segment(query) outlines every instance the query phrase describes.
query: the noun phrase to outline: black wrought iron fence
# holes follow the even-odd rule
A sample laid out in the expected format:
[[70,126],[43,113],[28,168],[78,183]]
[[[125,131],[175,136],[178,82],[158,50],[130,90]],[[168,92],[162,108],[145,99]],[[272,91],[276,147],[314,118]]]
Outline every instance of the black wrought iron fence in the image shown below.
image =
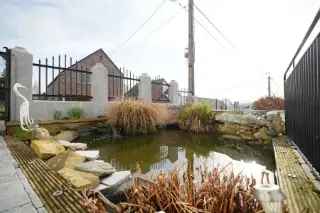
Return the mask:
[[69,63],[68,63],[66,54],[63,58],[59,55],[57,61],[55,61],[55,57],[51,57],[51,66],[47,57],[44,62],[40,60],[36,63],[33,63],[33,99],[37,100],[66,101],[87,101],[91,100],[91,80],[90,78],[91,74],[86,67],[80,66],[77,62],[73,64],[71,56],[69,59]]
[[158,77],[151,81],[152,85],[152,100],[153,102],[168,103],[169,101],[169,89],[170,85],[167,83],[165,79]]
[[119,100],[123,98],[137,99],[138,97],[139,84],[140,79],[130,71],[124,68],[123,68],[118,71],[120,72],[113,72],[108,74],[108,97],[109,101]]
[[[295,60],[311,33],[320,17],[320,8],[318,13],[297,51],[294,57],[291,61],[287,70],[284,76],[284,83],[286,128],[287,134],[298,146],[314,167],[320,172],[320,35],[319,33],[310,46],[302,56],[297,64],[295,64]],[[288,78],[285,77],[292,67],[292,71]]]

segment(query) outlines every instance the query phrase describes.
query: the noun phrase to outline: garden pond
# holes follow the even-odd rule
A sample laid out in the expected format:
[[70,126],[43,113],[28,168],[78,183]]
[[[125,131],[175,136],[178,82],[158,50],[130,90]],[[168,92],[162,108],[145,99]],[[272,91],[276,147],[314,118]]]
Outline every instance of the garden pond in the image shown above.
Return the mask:
[[163,130],[155,134],[151,135],[123,137],[118,139],[105,139],[101,140],[97,139],[93,136],[81,138],[82,143],[86,141],[90,150],[96,149],[100,151],[100,158],[110,163],[118,170],[130,170],[134,172],[138,170],[147,175],[154,175],[160,172],[167,172],[176,169],[181,169],[186,168],[186,165],[191,164],[195,170],[206,168],[210,170],[214,167],[224,167],[232,164],[232,170],[235,172],[241,172],[246,175],[261,178],[261,172],[267,169],[272,175],[275,167],[272,144],[250,144],[243,142],[230,140],[212,135],[195,135],[187,132],[176,130]]

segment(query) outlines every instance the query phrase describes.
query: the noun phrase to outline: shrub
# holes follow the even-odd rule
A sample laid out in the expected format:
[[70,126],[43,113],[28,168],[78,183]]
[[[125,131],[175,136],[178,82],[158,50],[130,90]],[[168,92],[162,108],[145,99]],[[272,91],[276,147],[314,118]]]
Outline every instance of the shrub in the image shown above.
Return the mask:
[[19,127],[15,127],[12,134],[14,138],[15,137],[17,140],[24,141],[31,140],[32,138],[32,132],[28,132],[23,130]]
[[257,110],[283,110],[284,108],[284,102],[283,98],[273,96],[275,97],[263,97],[254,102],[254,108]]
[[77,107],[73,107],[75,108],[71,108],[67,113],[69,119],[79,119],[83,117],[84,113],[84,112],[81,108]]
[[54,120],[62,120],[63,119],[62,112],[57,110],[55,111],[53,116]]
[[146,104],[139,101],[126,100],[115,104],[111,109],[107,116],[111,118],[110,119],[111,123],[120,134],[127,135],[133,135],[153,133],[157,130],[157,126],[162,122],[158,117],[160,113],[154,105],[150,104]]
[[178,118],[178,122],[181,129],[188,130],[194,132],[194,133],[207,132],[211,131],[214,119],[214,113],[210,105],[206,103],[202,102],[198,102],[200,103],[194,103],[185,105],[181,110],[179,113]]

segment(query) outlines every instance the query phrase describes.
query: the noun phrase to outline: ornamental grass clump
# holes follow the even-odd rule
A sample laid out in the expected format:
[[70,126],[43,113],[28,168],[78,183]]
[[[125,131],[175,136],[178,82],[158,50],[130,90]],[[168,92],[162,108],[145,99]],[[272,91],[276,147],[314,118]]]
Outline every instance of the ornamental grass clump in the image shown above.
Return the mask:
[[214,117],[215,114],[211,107],[208,103],[200,102],[201,103],[196,103],[188,104],[183,107],[179,113],[178,118],[178,122],[181,129],[191,131],[195,133],[198,133],[209,132],[213,129]]
[[243,212],[248,213],[263,212],[261,204],[255,197],[255,191],[254,187],[256,183],[255,179],[239,175],[236,175],[232,172],[227,174],[220,169],[216,168],[209,172],[202,172],[201,181],[195,182],[190,169],[181,177],[177,171],[167,174],[160,174],[155,181],[151,182],[140,181],[136,178],[133,185],[127,192],[127,202],[120,203],[121,212],[150,212],[163,211],[167,213],[176,212],[204,212],[227,213]]
[[125,100],[118,103],[113,106],[108,114],[112,125],[120,134],[125,135],[137,135],[153,133],[157,130],[157,126],[161,124],[161,114],[159,110],[155,106],[151,104],[147,104],[139,101]]

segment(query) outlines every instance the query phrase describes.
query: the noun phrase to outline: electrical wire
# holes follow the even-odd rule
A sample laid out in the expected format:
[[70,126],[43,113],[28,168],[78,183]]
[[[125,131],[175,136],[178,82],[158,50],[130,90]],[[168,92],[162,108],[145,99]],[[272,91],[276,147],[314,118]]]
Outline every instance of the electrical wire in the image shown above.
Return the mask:
[[214,28],[221,36],[231,47],[235,48],[234,44],[230,41],[224,33],[216,26],[204,12],[194,3],[194,6],[199,13],[208,21],[210,25],[214,27]]
[[[207,32],[209,36],[213,39],[222,47],[224,47],[214,35],[201,23],[198,19],[194,17],[194,21],[204,30],[205,30],[206,34]],[[183,6],[179,1],[178,4],[187,14],[188,12],[186,6]]]
[[138,28],[123,42],[115,49],[112,51],[111,52],[117,51],[125,46],[139,31],[143,29],[146,24],[151,20],[162,7],[165,3],[168,0],[162,0],[161,2],[155,9],[152,13]]

